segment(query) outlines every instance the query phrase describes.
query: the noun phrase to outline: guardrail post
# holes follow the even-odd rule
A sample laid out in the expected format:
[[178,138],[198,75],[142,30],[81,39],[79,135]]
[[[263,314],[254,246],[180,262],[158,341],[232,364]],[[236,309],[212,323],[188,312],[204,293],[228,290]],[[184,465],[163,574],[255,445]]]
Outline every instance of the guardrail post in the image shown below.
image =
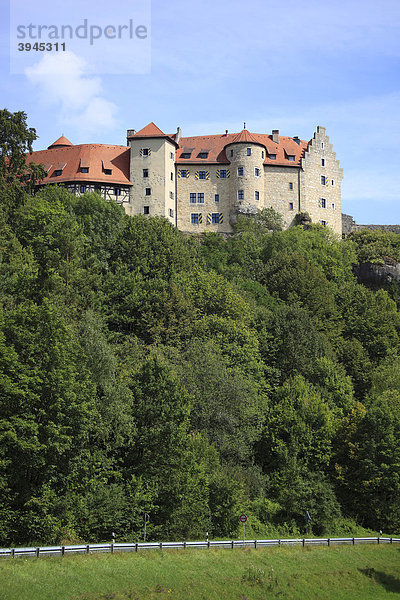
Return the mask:
[[256,550],[257,547],[257,540],[254,540],[254,546]]
[[162,550],[162,542],[160,542],[159,547],[160,545],[160,550]]
[[279,538],[278,543],[279,547],[281,545],[281,541]]
[[231,543],[231,547],[233,550],[234,546],[234,542],[232,539]]
[[186,549],[186,541],[184,541],[183,544],[183,549]]
[[393,542],[393,538],[391,536],[390,540],[390,544],[394,543]]
[[352,540],[352,544],[355,545],[355,539],[353,536]]
[[207,543],[207,547],[210,548],[210,542],[208,539]]
[[61,551],[62,556],[66,555],[65,554],[65,546],[62,546]]
[[303,537],[302,544],[303,548],[305,545],[305,540]]
[[86,553],[89,554],[90,550],[90,546],[88,543],[86,546]]
[[15,558],[15,548],[12,548],[11,551],[11,558]]
[[378,546],[380,543],[380,539],[378,535],[377,540]]
[[138,543],[136,543],[135,546],[135,551],[138,552]]
[[111,553],[114,553],[114,545],[112,542],[110,546],[111,546]]
[[35,553],[37,558],[39,558],[40,552],[40,547],[37,547]]
[[330,538],[328,538],[327,543],[329,547],[330,545]]

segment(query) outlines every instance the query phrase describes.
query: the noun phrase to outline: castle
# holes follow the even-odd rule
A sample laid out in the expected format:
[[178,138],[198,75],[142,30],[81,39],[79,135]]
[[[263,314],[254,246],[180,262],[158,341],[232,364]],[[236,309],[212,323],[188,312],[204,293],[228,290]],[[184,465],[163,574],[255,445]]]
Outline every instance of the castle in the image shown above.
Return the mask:
[[266,207],[271,207],[281,214],[287,227],[293,224],[296,213],[308,213],[312,221],[329,227],[340,236],[342,232],[341,201],[341,182],[343,174],[324,127],[318,127],[310,141],[281,136],[278,129],[269,134],[252,133],[245,128],[239,133],[227,133],[204,136],[182,137],[180,127],[174,134],[165,134],[153,122],[139,131],[127,130],[127,146],[96,144],[73,145],[64,135],[45,150],[35,152],[27,157],[28,162],[42,163],[48,173],[41,185],[61,183],[78,195],[95,190],[105,198],[122,204],[128,214],[162,215],[182,231],[192,233],[208,231],[231,233],[239,214],[250,215]]

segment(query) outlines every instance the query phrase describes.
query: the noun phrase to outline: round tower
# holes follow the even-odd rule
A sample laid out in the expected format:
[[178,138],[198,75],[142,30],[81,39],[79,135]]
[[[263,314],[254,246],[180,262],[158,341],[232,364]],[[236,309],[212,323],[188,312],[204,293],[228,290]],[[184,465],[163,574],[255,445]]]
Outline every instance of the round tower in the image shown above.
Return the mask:
[[231,164],[230,190],[231,206],[231,224],[235,224],[238,214],[250,215],[251,214],[256,214],[258,210],[264,208],[264,174],[265,146],[257,140],[255,136],[244,128],[225,148],[226,155]]

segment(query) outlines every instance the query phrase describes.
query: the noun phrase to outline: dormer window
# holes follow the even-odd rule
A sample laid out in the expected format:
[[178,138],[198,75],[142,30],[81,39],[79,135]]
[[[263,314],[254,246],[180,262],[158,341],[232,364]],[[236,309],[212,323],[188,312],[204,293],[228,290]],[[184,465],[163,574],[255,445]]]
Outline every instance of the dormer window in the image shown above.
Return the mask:
[[62,174],[62,169],[58,169],[54,171],[54,176],[61,176]]
[[190,159],[191,157],[191,155],[194,149],[190,147],[184,147],[182,150],[181,158],[184,159]]
[[295,156],[293,155],[287,155],[288,161],[293,162],[295,161]]
[[276,160],[276,154],[270,153],[268,155],[269,159],[274,160]]
[[104,172],[106,175],[112,175],[112,169],[106,169],[105,167]]
[[89,168],[87,167],[81,167],[80,171],[82,172],[80,173],[89,173]]
[[206,159],[208,158],[208,154],[210,154],[206,151],[201,151],[203,152],[200,152],[198,156],[200,156],[198,157],[202,159]]

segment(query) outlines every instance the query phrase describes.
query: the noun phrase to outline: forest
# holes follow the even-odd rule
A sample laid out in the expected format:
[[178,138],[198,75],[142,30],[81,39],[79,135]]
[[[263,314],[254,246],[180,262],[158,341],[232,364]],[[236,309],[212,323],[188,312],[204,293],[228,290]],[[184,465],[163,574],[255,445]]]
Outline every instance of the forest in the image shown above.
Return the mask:
[[385,256],[400,261],[400,234],[363,230],[342,241],[320,225],[282,229],[281,217],[268,208],[254,218],[239,218],[234,236],[209,233],[197,237],[184,235],[161,217],[127,216],[122,207],[93,194],[73,195],[61,186],[50,186],[32,194],[41,166],[27,169],[23,158],[35,138],[34,130],[27,130],[24,113],[0,113],[0,545],[110,540],[114,531],[118,541],[141,539],[144,513],[149,513],[148,536],[152,540],[183,539],[236,536],[240,532],[238,517],[244,511],[248,516],[248,532],[258,537],[299,535],[305,531],[304,513],[309,510],[314,535],[350,534],[360,528],[400,532],[400,297],[398,283],[372,290],[356,280],[353,267],[363,261],[378,264]]

